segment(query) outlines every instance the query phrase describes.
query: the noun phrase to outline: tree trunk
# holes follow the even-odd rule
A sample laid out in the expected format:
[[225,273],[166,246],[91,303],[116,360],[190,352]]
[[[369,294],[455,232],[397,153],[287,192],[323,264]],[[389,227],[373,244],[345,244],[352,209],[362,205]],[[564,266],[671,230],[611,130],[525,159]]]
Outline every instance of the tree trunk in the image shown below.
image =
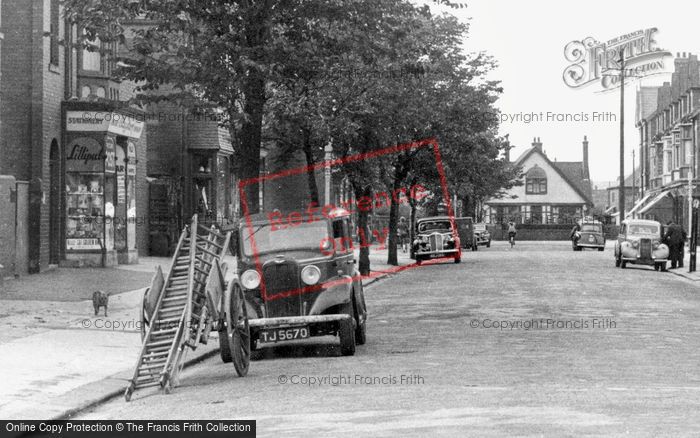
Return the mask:
[[[358,209],[358,236],[365,236],[365,238],[360,237],[360,251],[358,268],[361,275],[369,275],[371,271],[370,260],[369,256],[370,252],[369,245],[362,245],[363,241],[369,242],[371,238],[371,232],[369,228],[369,211],[364,211],[364,209]],[[365,196],[371,196],[371,186],[361,186],[359,187],[353,184],[355,193],[355,198],[358,199]]]
[[399,208],[399,203],[400,199],[394,199],[393,195],[400,193],[401,187],[408,174],[407,167],[407,163],[403,161],[408,159],[407,157],[403,156],[399,158],[399,162],[395,168],[390,196],[391,202],[389,220],[388,253],[387,264],[395,266],[398,266],[397,235],[397,228]]
[[315,164],[315,160],[313,154],[312,146],[310,138],[310,134],[308,130],[304,131],[303,150],[305,155],[306,163],[309,168],[306,173],[307,173],[307,180],[310,197],[310,202],[315,202],[318,206],[320,203],[319,192],[316,179],[316,172],[312,169],[310,167]]
[[242,214],[254,214],[260,212],[259,183],[254,179],[260,176],[260,160],[262,121],[265,99],[265,82],[260,72],[251,71],[250,75],[245,84],[245,96],[244,111],[247,116],[242,123],[241,132],[240,151],[238,155],[239,163],[239,179],[244,183],[245,201],[247,210],[244,206],[244,199],[240,201]]

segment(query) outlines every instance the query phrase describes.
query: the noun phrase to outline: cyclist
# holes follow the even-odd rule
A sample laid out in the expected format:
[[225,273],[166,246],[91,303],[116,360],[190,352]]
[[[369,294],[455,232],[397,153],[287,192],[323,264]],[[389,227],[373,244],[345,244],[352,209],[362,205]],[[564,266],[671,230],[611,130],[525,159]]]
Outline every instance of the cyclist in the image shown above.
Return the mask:
[[406,253],[408,244],[408,227],[406,219],[402,216],[399,220],[397,227],[398,242],[401,247],[403,252]]
[[517,233],[516,227],[514,222],[510,221],[509,223],[508,221],[508,231],[509,241],[511,242],[511,246],[515,246],[515,237]]

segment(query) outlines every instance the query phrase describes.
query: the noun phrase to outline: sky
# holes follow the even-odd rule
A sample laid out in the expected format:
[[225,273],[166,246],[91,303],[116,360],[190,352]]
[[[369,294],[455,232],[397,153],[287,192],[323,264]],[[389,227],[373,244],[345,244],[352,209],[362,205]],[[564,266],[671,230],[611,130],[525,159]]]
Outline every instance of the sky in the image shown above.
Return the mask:
[[[590,37],[602,42],[642,29],[658,28],[654,36],[657,46],[674,54],[663,59],[664,74],[650,76],[625,83],[625,140],[626,174],[632,173],[632,149],[639,149],[639,134],[635,127],[635,97],[638,86],[655,86],[670,81],[674,58],[679,51],[700,54],[700,39],[696,30],[700,22],[700,3],[685,1],[603,1],[569,2],[550,0],[465,0],[466,8],[449,11],[470,24],[470,32],[463,45],[468,52],[484,51],[498,62],[498,68],[489,73],[489,79],[500,80],[504,91],[496,106],[510,119],[501,123],[500,135],[508,134],[515,148],[511,151],[513,159],[529,148],[534,137],[539,137],[549,158],[561,161],[582,161],[582,137],[588,136],[591,180],[602,183],[616,180],[619,174],[620,116],[620,90],[602,93],[599,85],[571,89],[564,83],[563,72],[570,63],[565,57],[564,49],[569,42]],[[519,113],[543,113],[543,120],[518,119]],[[582,121],[556,121],[558,117],[576,117]],[[554,114],[547,120],[547,112]]]

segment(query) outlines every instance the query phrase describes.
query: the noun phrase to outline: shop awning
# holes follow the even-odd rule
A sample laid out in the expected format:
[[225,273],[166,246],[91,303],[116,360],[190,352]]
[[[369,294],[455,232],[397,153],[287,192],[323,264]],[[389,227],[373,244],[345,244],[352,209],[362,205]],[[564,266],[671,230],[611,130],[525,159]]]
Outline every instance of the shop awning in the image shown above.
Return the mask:
[[647,194],[635,204],[633,208],[627,213],[626,217],[629,217],[636,213],[638,209],[640,209],[646,202],[651,196],[650,194]]
[[658,194],[647,204],[641,209],[639,210],[639,214],[643,214],[650,210],[651,209],[659,202],[668,195],[669,192],[670,191],[666,190]]

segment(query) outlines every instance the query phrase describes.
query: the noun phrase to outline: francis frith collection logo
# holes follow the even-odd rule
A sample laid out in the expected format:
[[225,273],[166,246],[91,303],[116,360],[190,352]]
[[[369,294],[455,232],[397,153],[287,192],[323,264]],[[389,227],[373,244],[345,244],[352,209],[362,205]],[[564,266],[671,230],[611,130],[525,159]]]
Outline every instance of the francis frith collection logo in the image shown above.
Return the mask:
[[563,73],[563,79],[566,85],[571,88],[579,88],[598,83],[602,91],[609,91],[620,87],[620,52],[624,51],[624,70],[625,77],[639,78],[657,74],[668,73],[665,69],[664,58],[672,56],[670,52],[658,47],[655,38],[658,28],[648,28],[619,36],[604,42],[600,42],[591,37],[580,40],[572,41],[565,46],[565,56],[570,65],[566,67]]

